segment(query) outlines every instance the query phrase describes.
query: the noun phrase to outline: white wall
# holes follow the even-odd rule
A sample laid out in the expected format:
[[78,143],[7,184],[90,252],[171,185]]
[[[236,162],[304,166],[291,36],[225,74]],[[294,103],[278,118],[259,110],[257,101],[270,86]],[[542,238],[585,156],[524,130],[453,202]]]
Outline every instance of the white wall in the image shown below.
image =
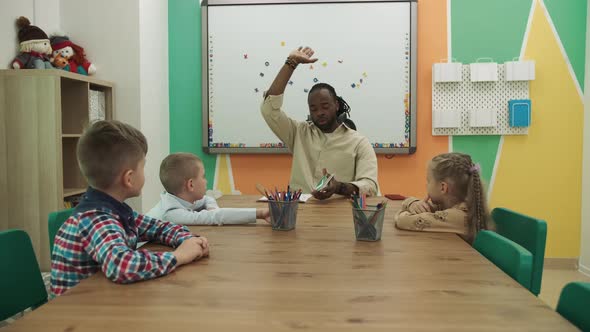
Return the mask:
[[50,36],[55,33],[59,31],[61,27],[60,10],[60,0],[34,0],[34,22],[31,23],[40,27]]
[[141,199],[132,199],[128,203],[134,208],[140,211],[149,209],[158,201],[161,186],[158,175],[159,165],[169,150],[168,67],[168,51],[167,2],[156,0],[127,0],[123,1],[109,0],[100,1],[86,0],[61,0],[61,28],[72,40],[85,48],[88,58],[97,66],[97,78],[115,82],[116,119],[130,124],[141,130],[147,138],[149,147],[145,170],[146,180]]
[[61,0],[61,29],[74,42],[85,48],[87,58],[97,66],[96,78],[115,82],[116,118],[139,128],[140,124],[139,39],[139,0],[127,0],[123,1],[111,0],[96,1],[92,0]]
[[140,89],[141,129],[148,141],[149,145],[147,160],[145,169],[146,179],[142,196],[142,207],[145,213],[159,201],[159,193],[163,190],[159,177],[159,166],[162,159],[168,155],[170,146],[169,119],[168,49],[168,1],[154,0],[141,0],[139,4],[139,18],[140,62]]
[[586,46],[585,80],[584,109],[584,122],[583,145],[583,167],[582,190],[582,213],[581,236],[581,249],[579,265],[580,271],[590,276],[590,6],[588,6],[587,21]]

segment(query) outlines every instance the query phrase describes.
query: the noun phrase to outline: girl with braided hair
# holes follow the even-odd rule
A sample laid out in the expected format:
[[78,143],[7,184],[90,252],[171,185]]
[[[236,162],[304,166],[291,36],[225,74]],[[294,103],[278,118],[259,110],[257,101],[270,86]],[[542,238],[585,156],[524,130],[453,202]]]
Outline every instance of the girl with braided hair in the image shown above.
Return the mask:
[[403,201],[401,210],[395,217],[395,225],[401,229],[417,231],[444,232],[457,233],[468,242],[472,243],[477,233],[481,230],[488,229],[488,215],[484,190],[480,176],[480,166],[474,163],[469,155],[460,153],[446,153],[434,157],[429,163],[427,173],[427,189],[428,195],[423,201],[412,197]]

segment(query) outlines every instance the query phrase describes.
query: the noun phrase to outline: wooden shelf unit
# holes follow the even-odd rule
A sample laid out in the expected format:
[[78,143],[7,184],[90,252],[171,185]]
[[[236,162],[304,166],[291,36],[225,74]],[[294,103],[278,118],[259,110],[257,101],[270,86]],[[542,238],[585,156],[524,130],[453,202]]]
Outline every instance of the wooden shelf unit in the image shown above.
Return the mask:
[[31,238],[38,259],[43,271],[50,271],[50,256],[47,229],[48,213],[64,209],[64,199],[79,195],[86,191],[87,184],[79,169],[76,156],[76,145],[90,120],[90,96],[92,90],[104,93],[105,119],[114,119],[114,83],[60,70],[0,70],[0,230],[16,228],[25,230]]

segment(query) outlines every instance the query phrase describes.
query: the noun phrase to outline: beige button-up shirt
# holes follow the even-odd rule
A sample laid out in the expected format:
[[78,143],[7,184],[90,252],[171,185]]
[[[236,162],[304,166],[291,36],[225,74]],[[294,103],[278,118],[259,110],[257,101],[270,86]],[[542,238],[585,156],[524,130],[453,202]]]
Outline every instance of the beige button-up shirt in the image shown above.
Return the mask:
[[297,189],[301,188],[304,193],[310,193],[323,175],[321,170],[325,168],[340,182],[351,183],[358,187],[361,194],[376,195],[378,191],[377,176],[378,169],[376,155],[368,139],[357,132],[341,124],[333,133],[324,133],[312,123],[304,122],[299,122],[288,117],[281,109],[283,101],[283,95],[274,96],[270,95],[264,100],[261,107],[261,113],[269,127],[274,133],[289,149],[293,155],[290,183],[291,188]]

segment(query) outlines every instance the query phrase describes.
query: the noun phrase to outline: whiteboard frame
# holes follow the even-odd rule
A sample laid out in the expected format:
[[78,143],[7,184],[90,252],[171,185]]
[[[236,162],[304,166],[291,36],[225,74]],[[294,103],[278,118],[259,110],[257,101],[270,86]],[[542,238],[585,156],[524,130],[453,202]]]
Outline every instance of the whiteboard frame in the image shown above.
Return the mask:
[[209,122],[209,107],[208,74],[209,70],[208,53],[208,6],[215,6],[240,5],[261,5],[284,4],[306,4],[311,3],[315,4],[328,3],[363,3],[386,2],[405,2],[410,3],[410,120],[410,146],[402,148],[384,148],[374,147],[376,154],[384,154],[388,155],[399,154],[414,154],[417,148],[417,124],[416,120],[417,108],[417,63],[418,59],[417,48],[417,0],[323,0],[319,1],[315,0],[202,0],[201,7],[201,18],[202,80],[202,147],[205,152],[215,154],[224,154],[228,153],[245,154],[290,154],[289,148],[274,148],[252,147],[239,148],[225,147],[209,147],[209,130],[208,126]]

